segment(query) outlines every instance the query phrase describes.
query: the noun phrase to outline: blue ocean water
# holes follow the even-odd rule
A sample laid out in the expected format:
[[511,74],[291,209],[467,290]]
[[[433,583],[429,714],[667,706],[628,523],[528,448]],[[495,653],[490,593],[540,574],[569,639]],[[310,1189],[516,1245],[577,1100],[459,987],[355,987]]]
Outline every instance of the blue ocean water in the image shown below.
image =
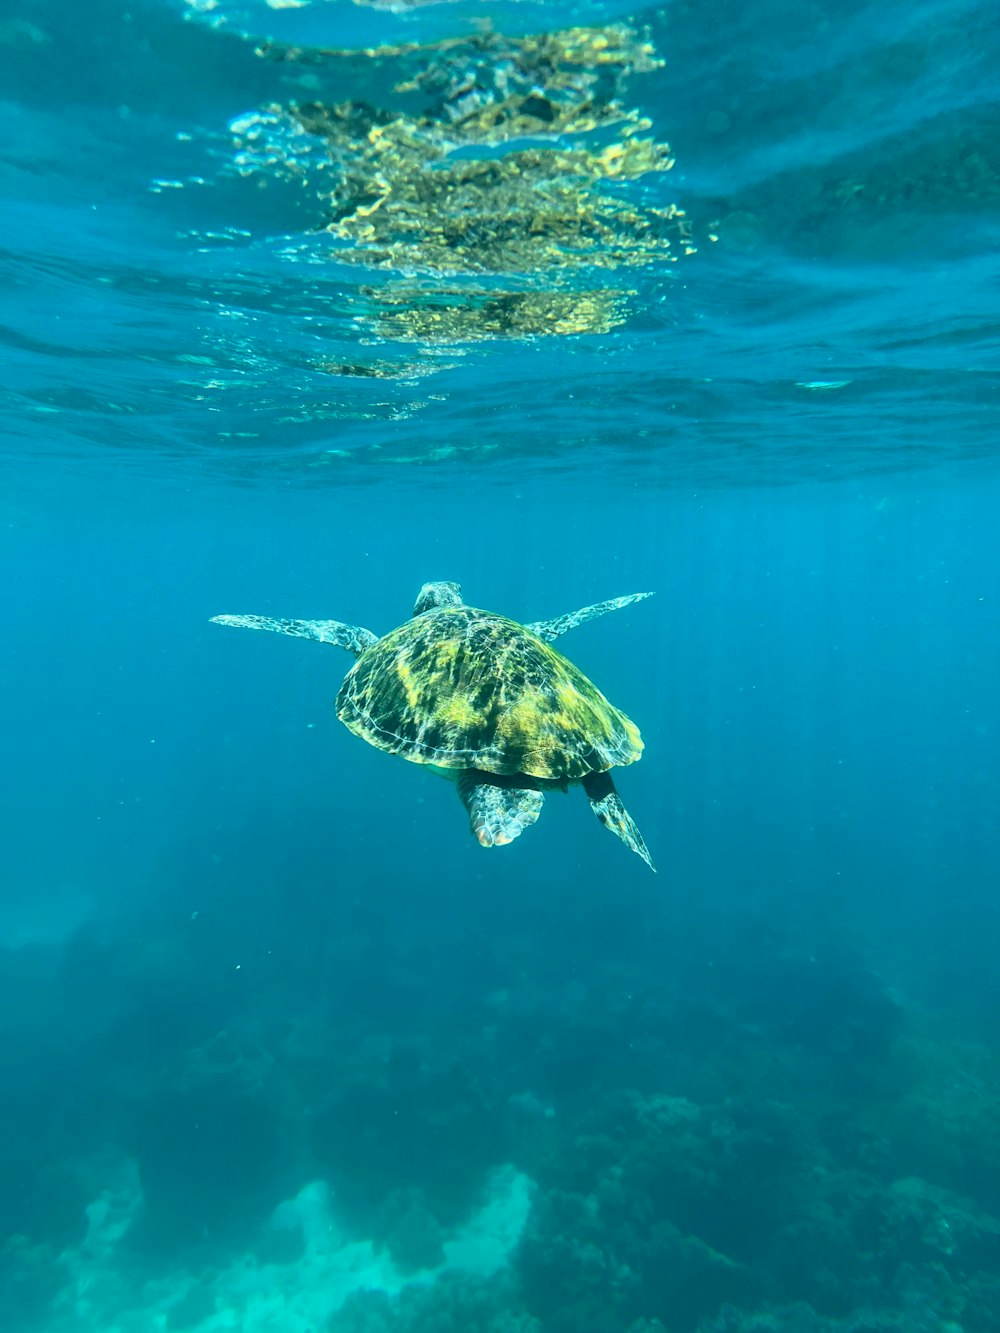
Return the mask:
[[[615,0],[311,0],[7,0],[1,13],[0,537],[4,727],[0,829],[0,1325],[5,1333],[996,1333],[1000,1328],[1000,558],[999,545],[1000,26],[989,2],[758,1],[630,7]],[[595,820],[581,789],[548,793],[541,820],[506,848],[481,849],[449,784],[347,734],[332,705],[351,658],[337,646],[210,624],[219,613],[339,620],[384,633],[408,619],[421,583],[457,579],[469,603],[529,623],[633,591],[656,596],[572,630],[557,644],[641,729],[646,752],[614,778],[657,863],[657,876]]]

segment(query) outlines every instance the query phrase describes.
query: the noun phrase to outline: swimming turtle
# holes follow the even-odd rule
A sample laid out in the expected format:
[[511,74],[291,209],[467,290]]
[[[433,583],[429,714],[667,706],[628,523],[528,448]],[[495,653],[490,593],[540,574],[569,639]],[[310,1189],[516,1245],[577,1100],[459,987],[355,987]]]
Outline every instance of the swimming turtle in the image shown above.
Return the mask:
[[479,843],[486,847],[508,844],[538,819],[546,792],[580,782],[598,819],[655,870],[643,838],[621,801],[608,770],[640,759],[643,745],[638,729],[573,663],[549,645],[567,630],[652,595],[646,592],[610,599],[555,618],[526,624],[464,604],[457,582],[424,583],[408,621],[381,637],[365,628],[332,620],[304,621],[249,615],[215,615],[213,623],[272,631],[339,645],[357,656],[336,697],[337,715],[349,730],[380,749],[430,767],[454,781]]

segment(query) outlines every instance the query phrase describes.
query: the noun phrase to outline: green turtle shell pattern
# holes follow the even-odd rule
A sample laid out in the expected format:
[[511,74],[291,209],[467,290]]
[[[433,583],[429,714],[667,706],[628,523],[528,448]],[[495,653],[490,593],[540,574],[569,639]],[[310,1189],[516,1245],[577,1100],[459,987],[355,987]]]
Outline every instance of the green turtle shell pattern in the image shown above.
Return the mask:
[[533,633],[511,619],[465,606],[448,606],[419,614],[366,649],[348,674],[337,697],[337,714],[348,729],[378,748],[414,761],[456,769],[474,768],[497,774],[524,774],[543,779],[570,780],[638,760],[643,748],[638,728],[608,700],[575,665]]

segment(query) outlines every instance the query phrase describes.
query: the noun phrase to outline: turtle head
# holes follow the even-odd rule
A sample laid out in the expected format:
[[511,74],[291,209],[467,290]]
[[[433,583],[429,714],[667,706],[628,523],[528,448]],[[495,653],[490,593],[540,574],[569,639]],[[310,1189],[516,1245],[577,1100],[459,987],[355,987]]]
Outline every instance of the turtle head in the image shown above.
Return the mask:
[[414,608],[414,616],[430,610],[445,607],[463,605],[460,586],[457,582],[445,581],[425,583],[420,590]]

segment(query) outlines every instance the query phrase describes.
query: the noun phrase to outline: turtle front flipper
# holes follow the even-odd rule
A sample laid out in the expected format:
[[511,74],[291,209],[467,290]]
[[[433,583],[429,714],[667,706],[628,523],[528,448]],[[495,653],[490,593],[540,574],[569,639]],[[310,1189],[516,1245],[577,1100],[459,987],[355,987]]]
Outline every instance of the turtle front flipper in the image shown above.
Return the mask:
[[378,636],[364,627],[350,625],[334,620],[301,620],[273,618],[256,615],[219,615],[211,618],[211,622],[231,626],[270,631],[314,640],[342,647],[358,656],[378,640]]
[[582,784],[595,814],[602,824],[622,840],[632,850],[642,858],[654,873],[656,869],[639,829],[624,807],[610,774],[605,772],[587,774],[582,780]]
[[469,814],[472,832],[483,847],[508,845],[538,819],[544,799],[543,792],[533,785],[523,785],[527,780],[520,776],[514,779],[506,779],[477,770],[462,770],[457,777],[458,793]]
[[601,616],[653,596],[653,592],[643,592],[606,600],[557,617],[529,624],[524,627],[546,642],[551,642],[569,630]]

